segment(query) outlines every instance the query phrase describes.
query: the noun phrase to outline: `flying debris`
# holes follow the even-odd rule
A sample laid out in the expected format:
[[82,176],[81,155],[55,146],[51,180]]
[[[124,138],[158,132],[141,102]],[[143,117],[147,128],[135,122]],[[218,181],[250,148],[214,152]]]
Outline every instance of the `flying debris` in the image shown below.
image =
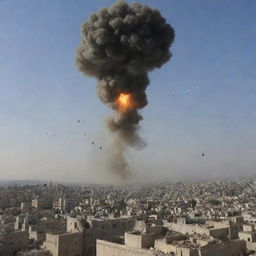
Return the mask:
[[100,147],[100,151],[102,149],[101,145]]
[[202,157],[206,156],[205,155],[205,153],[202,153]]
[[78,123],[80,123],[80,120],[77,120]]
[[78,69],[86,75],[94,77],[98,80],[97,88],[99,97],[102,101],[113,109],[115,113],[107,122],[108,127],[113,134],[114,144],[112,147],[111,166],[113,171],[123,178],[127,178],[130,172],[129,166],[125,158],[126,147],[142,148],[145,144],[138,134],[139,122],[144,118],[137,112],[148,104],[146,93],[146,89],[149,83],[148,73],[154,69],[159,68],[170,59],[172,55],[169,49],[174,40],[175,34],[174,30],[161,15],[157,9],[152,9],[146,5],[142,5],[138,3],[133,3],[129,6],[125,1],[121,0],[115,3],[109,8],[103,8],[97,13],[91,14],[89,20],[84,23],[82,27],[82,37],[81,42],[77,50],[76,62]]
[[92,143],[94,146],[94,141]]

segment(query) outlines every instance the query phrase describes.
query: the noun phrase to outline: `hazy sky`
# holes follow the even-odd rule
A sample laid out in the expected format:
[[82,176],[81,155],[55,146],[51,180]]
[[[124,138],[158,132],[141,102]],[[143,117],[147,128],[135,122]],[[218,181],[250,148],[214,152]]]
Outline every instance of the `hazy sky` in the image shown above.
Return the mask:
[[[147,90],[149,104],[142,112],[145,120],[141,122],[141,135],[149,145],[141,152],[131,150],[128,157],[134,169],[134,181],[144,181],[175,180],[186,177],[195,177],[209,178],[256,173],[256,48],[256,1],[250,0],[141,0],[140,2],[159,9],[176,31],[176,39],[172,48],[173,58],[162,69],[154,70],[150,75],[151,83]],[[111,112],[96,96],[96,81],[79,73],[75,65],[75,52],[80,40],[80,28],[90,13],[95,12],[101,7],[108,7],[114,2],[110,0],[0,0],[0,179],[44,179],[60,181],[111,182],[115,180],[105,169],[105,156],[108,149],[109,134],[103,122]]]

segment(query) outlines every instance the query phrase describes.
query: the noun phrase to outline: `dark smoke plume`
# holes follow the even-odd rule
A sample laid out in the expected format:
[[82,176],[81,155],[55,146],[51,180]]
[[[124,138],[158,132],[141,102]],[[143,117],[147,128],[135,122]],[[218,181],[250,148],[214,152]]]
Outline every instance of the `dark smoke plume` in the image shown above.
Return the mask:
[[[148,72],[155,68],[159,68],[170,59],[171,55],[169,49],[174,39],[175,35],[174,29],[167,23],[158,10],[149,8],[148,6],[134,3],[129,6],[125,1],[117,1],[113,6],[107,9],[103,8],[96,14],[92,14],[87,22],[82,25],[82,39],[77,51],[76,62],[80,71],[89,76],[97,77],[98,83],[98,94],[103,103],[107,104],[116,111],[114,116],[108,120],[108,127],[115,135],[112,158],[112,169],[125,179],[129,174],[129,167],[125,159],[124,153],[127,146],[140,147],[144,144],[137,133],[142,116],[138,113],[138,109],[144,108],[147,104],[146,89],[149,83]],[[129,108],[120,110],[118,103],[118,99],[121,93],[130,94],[132,103]]]

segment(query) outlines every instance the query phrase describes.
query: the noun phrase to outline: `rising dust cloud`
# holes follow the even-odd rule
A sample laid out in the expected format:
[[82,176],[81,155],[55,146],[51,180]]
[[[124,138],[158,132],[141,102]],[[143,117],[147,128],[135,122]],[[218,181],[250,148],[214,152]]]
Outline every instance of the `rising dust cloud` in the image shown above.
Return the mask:
[[155,68],[159,68],[170,59],[172,55],[169,49],[174,40],[175,34],[174,30],[161,15],[159,11],[138,3],[134,3],[129,6],[125,1],[118,1],[109,8],[103,8],[96,14],[91,14],[89,20],[84,23],[82,27],[82,37],[81,42],[77,50],[76,63],[80,71],[89,76],[95,77],[98,81],[97,85],[99,99],[114,110],[114,115],[107,120],[107,126],[113,134],[113,138],[114,142],[110,156],[112,171],[125,180],[130,174],[130,169],[125,157],[127,147],[140,148],[145,144],[138,134],[139,122],[143,119],[138,110],[145,107],[147,103],[146,89],[149,83],[148,72]]

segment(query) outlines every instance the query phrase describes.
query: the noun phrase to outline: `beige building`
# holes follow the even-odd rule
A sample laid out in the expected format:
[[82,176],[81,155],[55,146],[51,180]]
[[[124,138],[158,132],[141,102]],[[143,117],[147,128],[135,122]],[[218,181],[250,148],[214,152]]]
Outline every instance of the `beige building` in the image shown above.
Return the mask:
[[169,234],[167,233],[163,238],[155,240],[153,247],[151,246],[154,235],[153,233],[143,234],[135,233],[127,235],[126,233],[124,243],[115,243],[101,240],[97,240],[97,256],[149,256],[162,255],[185,256],[241,256],[245,255],[245,242],[240,240],[230,241],[223,241],[211,239],[198,240],[193,238],[184,237],[184,235],[173,232]]
[[145,232],[136,231],[132,232],[125,232],[124,240],[127,247],[133,248],[146,249],[153,248],[154,246],[155,240],[163,236],[163,228],[160,226],[154,226],[152,227],[146,227],[146,228]]
[[239,239],[244,240],[250,242],[256,242],[256,231],[241,231],[243,232],[239,232]]
[[20,209],[25,211],[29,210],[29,209],[31,206],[31,202],[21,202]]
[[246,242],[246,246],[248,251],[255,251],[256,253],[256,234],[255,225],[254,223],[250,223],[248,224],[244,224],[243,227],[243,231],[242,231],[238,233],[239,239],[244,240]]
[[82,256],[82,233],[71,233],[57,234],[53,234],[47,233],[46,236],[46,240],[44,244],[44,248],[52,253],[53,256]]
[[78,202],[77,198],[72,197],[68,197],[63,196],[59,197],[58,197],[54,199],[53,204],[53,208],[56,209],[63,211],[68,212],[74,208],[77,204]]
[[[53,253],[53,256],[92,256],[96,255],[96,240],[97,238],[113,241],[119,240],[120,236],[124,236],[125,231],[132,230],[134,226],[135,222],[134,218],[130,217],[110,219],[96,219],[92,217],[86,218],[81,216],[76,218],[70,217],[67,218],[67,228],[66,233],[60,234],[46,234],[46,241],[44,245],[45,249]],[[76,248],[72,254],[66,254],[67,250],[62,249],[62,246],[67,246],[70,248]],[[81,242],[77,242],[80,238]]]
[[208,221],[204,224],[198,225],[200,224],[187,224],[181,219],[176,222],[178,223],[168,222],[164,222],[164,226],[175,231],[179,232],[183,234],[187,234],[192,235],[196,233],[196,234],[205,235],[209,237],[211,236],[212,237],[216,239],[224,239],[228,237],[231,239],[237,239],[238,237],[238,232],[242,231],[243,227],[243,218],[241,217],[235,217],[228,220],[222,221],[216,222],[218,221]]
[[33,199],[31,203],[32,207],[36,208],[37,209],[50,209],[52,208],[52,204],[53,202],[51,198],[49,197],[39,197],[41,198],[37,198]]
[[97,240],[97,256],[153,256],[155,255],[153,250],[142,249],[138,248],[129,248],[126,246],[122,244],[119,244],[101,240]]

